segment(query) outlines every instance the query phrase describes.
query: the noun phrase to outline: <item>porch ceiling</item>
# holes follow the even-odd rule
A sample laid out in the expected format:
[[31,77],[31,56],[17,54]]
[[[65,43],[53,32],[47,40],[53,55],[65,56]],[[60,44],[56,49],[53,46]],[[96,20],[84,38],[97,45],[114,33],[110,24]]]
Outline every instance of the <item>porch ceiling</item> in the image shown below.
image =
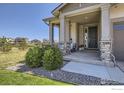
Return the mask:
[[71,22],[75,22],[83,24],[90,23],[92,23],[99,22],[100,18],[100,11],[95,12],[89,13],[77,15],[72,17],[68,17],[68,18]]

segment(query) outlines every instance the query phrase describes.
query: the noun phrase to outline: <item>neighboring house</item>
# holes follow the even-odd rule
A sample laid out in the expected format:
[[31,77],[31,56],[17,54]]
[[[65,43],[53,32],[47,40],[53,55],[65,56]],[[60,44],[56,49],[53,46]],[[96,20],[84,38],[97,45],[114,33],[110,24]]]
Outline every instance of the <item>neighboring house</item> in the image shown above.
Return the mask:
[[49,40],[45,39],[43,39],[42,43],[49,43]]
[[32,42],[30,43],[35,44],[41,44],[41,41],[37,39],[35,39],[30,41]]
[[24,42],[28,43],[28,39],[23,37],[17,37],[17,39],[16,37],[14,41],[16,45],[17,44],[20,42],[26,41]]
[[100,50],[100,56],[102,60],[109,63],[111,59],[111,53],[112,55],[113,53],[117,60],[124,61],[124,4],[112,4],[106,3],[102,4],[90,3],[63,3],[65,4],[61,4],[52,11],[53,17],[43,19],[43,21],[49,25],[49,38],[50,44],[53,44],[54,40],[53,41],[54,36],[53,31],[54,30],[53,28],[55,25],[59,27],[59,42],[63,42],[65,43],[69,42],[69,39],[72,38],[72,41],[76,43],[79,46],[81,46],[85,48],[86,49],[95,49]]

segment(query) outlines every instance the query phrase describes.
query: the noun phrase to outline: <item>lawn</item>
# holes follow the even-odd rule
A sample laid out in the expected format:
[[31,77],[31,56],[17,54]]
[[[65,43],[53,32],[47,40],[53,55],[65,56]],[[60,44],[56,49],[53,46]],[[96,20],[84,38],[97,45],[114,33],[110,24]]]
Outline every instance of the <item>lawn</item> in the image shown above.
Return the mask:
[[8,52],[9,53],[4,53],[0,52],[0,85],[66,85],[66,83],[61,82],[53,80],[51,80],[47,78],[36,76],[31,75],[22,73],[20,72],[16,72],[5,70],[5,68],[9,67],[7,66],[12,66],[24,61],[25,59],[25,55],[27,51],[27,50],[24,51],[20,50],[16,49],[18,48],[13,48],[12,51]]
[[0,85],[69,85],[69,84],[61,82],[55,81],[56,80],[52,80],[42,77],[43,78],[40,77],[27,74],[23,73],[10,71],[4,70],[0,70]]

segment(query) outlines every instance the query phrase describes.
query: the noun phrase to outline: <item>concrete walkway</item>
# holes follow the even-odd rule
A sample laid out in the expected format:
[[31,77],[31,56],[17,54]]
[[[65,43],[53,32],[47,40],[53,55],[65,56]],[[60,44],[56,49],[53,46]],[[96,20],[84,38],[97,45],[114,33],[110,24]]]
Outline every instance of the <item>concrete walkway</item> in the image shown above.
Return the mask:
[[116,81],[120,83],[124,83],[124,73],[117,67],[109,67],[102,65],[89,64],[76,62],[73,61],[72,63],[72,61],[70,62],[63,67],[62,70],[70,72],[72,72],[86,75],[98,77],[104,80],[111,80]]
[[118,66],[120,67],[123,72],[124,72],[124,61],[116,61]]

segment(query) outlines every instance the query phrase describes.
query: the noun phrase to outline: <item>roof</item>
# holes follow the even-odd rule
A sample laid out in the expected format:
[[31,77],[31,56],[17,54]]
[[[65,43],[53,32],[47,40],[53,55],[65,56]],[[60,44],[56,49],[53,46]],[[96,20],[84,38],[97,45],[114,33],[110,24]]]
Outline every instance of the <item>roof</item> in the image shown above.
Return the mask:
[[54,15],[55,15],[55,13],[65,6],[67,3],[62,3],[56,7],[51,13]]
[[49,22],[52,21],[57,20],[59,18],[52,16],[54,17],[49,17],[42,20],[47,24],[48,26],[49,24]]
[[43,21],[53,20],[57,18],[53,16],[53,17],[44,18]]
[[59,4],[54,10],[51,11],[53,12],[51,12],[54,16],[46,18],[43,19],[44,22],[48,25],[49,25],[49,21],[52,21],[57,19],[57,17],[56,16],[60,9],[64,7],[67,3],[63,3]]

